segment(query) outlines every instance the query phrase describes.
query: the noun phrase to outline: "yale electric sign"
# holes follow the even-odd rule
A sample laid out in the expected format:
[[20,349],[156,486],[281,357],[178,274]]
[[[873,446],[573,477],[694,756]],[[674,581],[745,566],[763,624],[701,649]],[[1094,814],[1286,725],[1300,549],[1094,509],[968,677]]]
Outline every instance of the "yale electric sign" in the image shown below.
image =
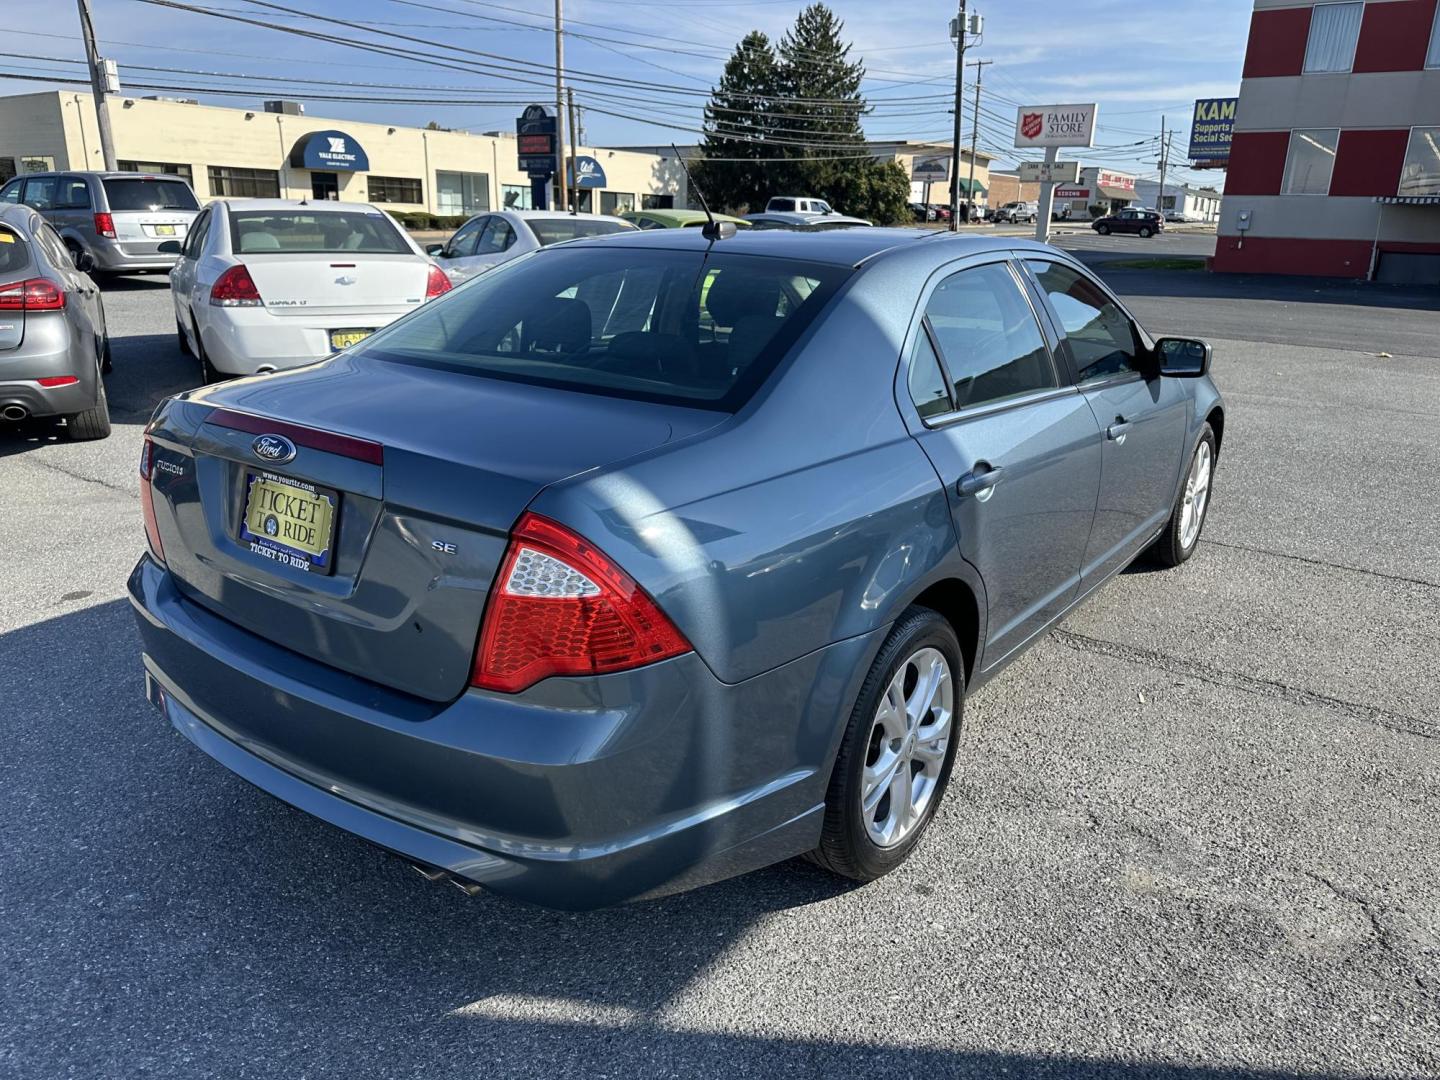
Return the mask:
[[1236,114],[1237,98],[1225,98],[1201,99],[1195,101],[1190,134],[1189,157],[1193,163],[1200,164],[1223,165],[1228,161]]

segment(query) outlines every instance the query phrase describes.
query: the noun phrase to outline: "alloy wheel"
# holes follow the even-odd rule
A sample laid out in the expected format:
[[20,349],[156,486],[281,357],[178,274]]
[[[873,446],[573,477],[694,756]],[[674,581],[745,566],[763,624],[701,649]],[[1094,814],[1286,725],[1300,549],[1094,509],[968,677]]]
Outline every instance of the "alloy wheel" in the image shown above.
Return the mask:
[[1187,479],[1181,508],[1180,539],[1183,548],[1188,549],[1197,541],[1207,504],[1213,461],[1209,442],[1201,442],[1194,456]]
[[861,785],[861,812],[869,838],[884,849],[899,844],[920,824],[940,782],[953,725],[954,687],[950,666],[942,652],[928,646],[915,652],[898,667],[876,710],[868,739]]

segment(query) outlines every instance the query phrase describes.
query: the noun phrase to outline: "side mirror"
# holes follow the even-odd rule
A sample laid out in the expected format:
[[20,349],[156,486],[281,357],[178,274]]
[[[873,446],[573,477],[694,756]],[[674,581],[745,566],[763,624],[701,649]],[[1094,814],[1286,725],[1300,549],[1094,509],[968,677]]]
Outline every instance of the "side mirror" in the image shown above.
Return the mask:
[[1199,378],[1209,373],[1212,359],[1212,346],[1204,340],[1173,337],[1164,337],[1157,341],[1155,351],[1159,364],[1159,373],[1165,376]]
[[89,252],[82,250],[72,252],[72,261],[76,269],[83,273],[91,273],[95,268],[95,261],[93,256]]
[[445,257],[446,244],[440,243],[432,243],[425,246],[424,250],[426,255],[432,257]]

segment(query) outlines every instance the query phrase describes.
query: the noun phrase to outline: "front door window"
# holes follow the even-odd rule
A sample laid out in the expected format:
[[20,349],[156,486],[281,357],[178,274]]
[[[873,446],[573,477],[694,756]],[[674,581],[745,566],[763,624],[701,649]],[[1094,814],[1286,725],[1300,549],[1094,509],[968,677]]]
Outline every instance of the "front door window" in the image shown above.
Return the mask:
[[324,172],[312,171],[311,175],[312,183],[312,197],[317,200],[339,200],[339,189],[338,174],[331,172]]

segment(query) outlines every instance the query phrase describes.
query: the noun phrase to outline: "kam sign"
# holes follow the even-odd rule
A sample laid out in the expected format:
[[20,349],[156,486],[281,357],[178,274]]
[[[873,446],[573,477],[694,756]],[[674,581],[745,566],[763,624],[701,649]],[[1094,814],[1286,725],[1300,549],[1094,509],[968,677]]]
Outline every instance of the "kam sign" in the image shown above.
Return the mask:
[[1200,99],[1194,102],[1188,155],[1193,163],[1214,166],[1225,165],[1229,158],[1238,98],[1224,98]]
[[1059,105],[1023,106],[1018,109],[1014,145],[1018,147],[1033,147],[1092,146],[1097,108],[1096,103]]

